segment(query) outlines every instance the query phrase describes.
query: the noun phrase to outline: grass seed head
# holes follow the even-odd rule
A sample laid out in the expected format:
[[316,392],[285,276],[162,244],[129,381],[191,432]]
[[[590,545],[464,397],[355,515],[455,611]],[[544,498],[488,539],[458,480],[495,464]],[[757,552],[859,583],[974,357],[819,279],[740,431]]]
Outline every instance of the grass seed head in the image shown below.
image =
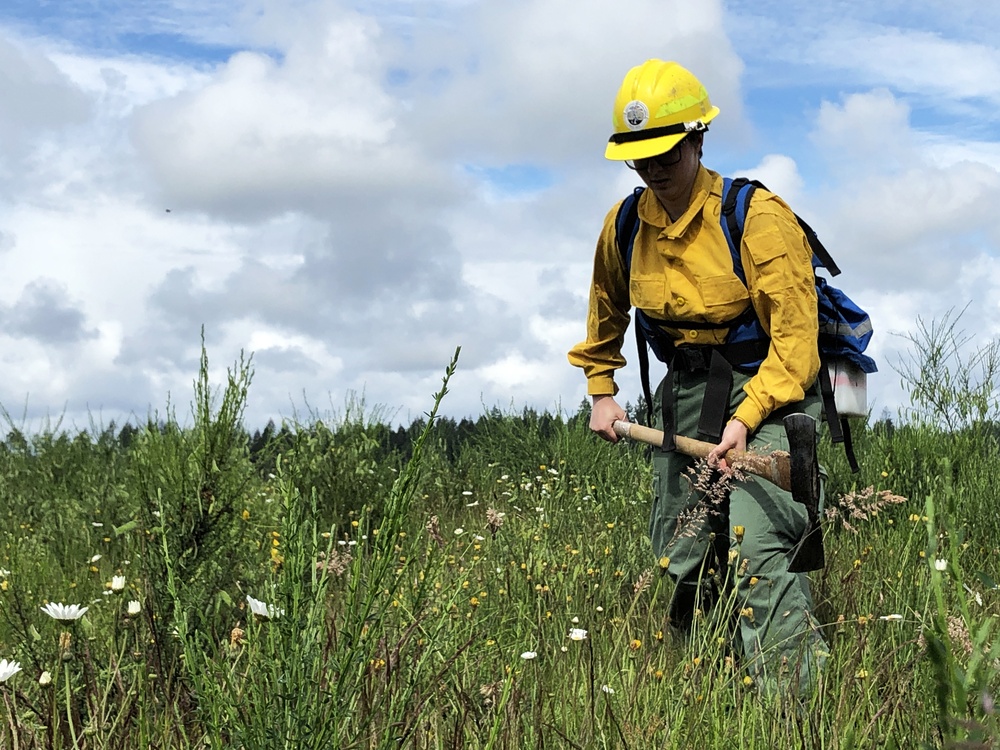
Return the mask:
[[440,525],[438,516],[435,515],[430,518],[425,527],[425,529],[432,540],[437,544],[439,548],[444,548],[445,542],[440,532]]
[[487,509],[486,513],[487,527],[493,537],[495,537],[497,533],[503,525],[503,514],[491,507]]

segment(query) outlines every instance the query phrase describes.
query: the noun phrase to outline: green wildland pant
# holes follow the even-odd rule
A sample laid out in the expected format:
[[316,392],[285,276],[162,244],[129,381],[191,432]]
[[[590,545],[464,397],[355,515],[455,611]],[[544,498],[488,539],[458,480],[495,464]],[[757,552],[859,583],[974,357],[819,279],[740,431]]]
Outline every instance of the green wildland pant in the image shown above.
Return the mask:
[[[661,565],[665,564],[676,585],[670,608],[671,622],[680,629],[719,627],[742,655],[743,664],[763,693],[805,693],[811,689],[828,652],[812,614],[813,605],[806,574],[788,572],[789,552],[802,536],[808,522],[805,507],[793,501],[791,494],[763,479],[750,476],[744,481],[732,480],[728,491],[719,491],[719,473],[703,469],[701,483],[695,473],[696,460],[679,453],[653,449],[654,482],[650,529],[653,550]],[[676,434],[696,438],[708,372],[674,372],[672,387]],[[789,413],[804,412],[818,418],[822,410],[820,395],[811,391],[801,403],[786,407],[764,421],[748,442],[748,450],[764,453],[789,448],[781,419]],[[727,419],[746,395],[742,389],[750,377],[734,370]],[[654,400],[655,423],[662,429],[661,405],[664,386],[662,382]]]

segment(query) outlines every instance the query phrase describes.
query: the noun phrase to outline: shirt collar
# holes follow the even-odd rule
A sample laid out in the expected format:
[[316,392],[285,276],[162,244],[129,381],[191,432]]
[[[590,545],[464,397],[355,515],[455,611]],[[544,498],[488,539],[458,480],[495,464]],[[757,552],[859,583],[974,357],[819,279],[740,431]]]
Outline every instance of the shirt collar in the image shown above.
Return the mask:
[[644,191],[638,206],[640,218],[647,223],[668,230],[668,236],[675,238],[682,236],[692,221],[702,210],[710,194],[714,194],[721,197],[721,176],[700,164],[691,192],[691,200],[686,211],[676,222],[672,222],[666,211],[649,188]]

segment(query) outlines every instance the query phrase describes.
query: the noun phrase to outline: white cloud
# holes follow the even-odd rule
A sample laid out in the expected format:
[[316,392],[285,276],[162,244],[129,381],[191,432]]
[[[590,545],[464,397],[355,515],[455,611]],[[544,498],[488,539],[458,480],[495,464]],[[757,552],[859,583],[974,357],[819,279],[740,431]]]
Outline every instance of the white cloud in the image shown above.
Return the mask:
[[886,89],[849,95],[838,105],[825,100],[820,107],[813,139],[826,151],[831,167],[845,174],[863,164],[877,164],[882,171],[894,165],[909,163],[914,155],[909,119],[910,108]]
[[969,160],[948,162],[936,155],[934,143],[912,128],[908,119],[909,109],[885,90],[847,96],[841,104],[826,102],[820,107],[812,139],[829,162],[837,180],[824,196],[821,222],[836,245],[845,249],[846,260],[872,274],[882,288],[940,288],[942,279],[955,277],[949,272],[977,253],[978,233],[990,227],[988,207],[1000,198],[1000,172],[991,165]]
[[799,205],[804,184],[796,163],[792,158],[781,154],[767,154],[758,165],[744,170],[737,170],[739,175],[748,177],[761,182],[790,205]]
[[424,162],[407,144],[391,138],[397,122],[393,99],[381,89],[381,68],[375,44],[379,27],[369,19],[351,15],[313,27],[278,59],[258,52],[243,52],[232,57],[206,84],[148,105],[136,114],[134,129],[136,149],[150,167],[166,201],[173,205],[217,212],[248,220],[296,209],[322,214],[334,200],[365,190],[390,189],[400,180],[413,190],[422,181],[427,189],[435,179],[433,166]]
[[[857,72],[872,85],[891,85],[896,89],[915,95],[922,105],[932,99],[941,102],[983,98],[995,103],[1000,97],[1000,51],[993,45],[946,38],[933,31],[889,28],[879,29],[848,24],[816,43],[812,49],[819,62],[828,66],[851,69]],[[858,38],[864,38],[864,54],[858,54]]]
[[6,142],[13,137],[22,138],[40,129],[54,129],[83,120],[89,113],[89,103],[47,56],[8,37],[0,35],[0,67],[5,73],[0,79],[0,97],[5,103],[0,113],[0,131]]

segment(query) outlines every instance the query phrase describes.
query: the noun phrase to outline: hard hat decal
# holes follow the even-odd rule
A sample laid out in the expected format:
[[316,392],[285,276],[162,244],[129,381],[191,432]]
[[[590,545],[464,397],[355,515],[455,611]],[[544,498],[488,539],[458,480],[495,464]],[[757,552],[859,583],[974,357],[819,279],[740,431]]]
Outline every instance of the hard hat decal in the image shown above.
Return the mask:
[[638,100],[634,100],[626,104],[623,113],[626,126],[632,131],[636,131],[642,129],[649,120],[649,110],[644,102]]
[[701,114],[707,114],[707,109],[708,97],[707,93],[702,86],[699,92],[690,95],[680,96],[665,102],[658,108],[656,114],[657,118],[666,117],[672,114],[691,109],[698,109]]

